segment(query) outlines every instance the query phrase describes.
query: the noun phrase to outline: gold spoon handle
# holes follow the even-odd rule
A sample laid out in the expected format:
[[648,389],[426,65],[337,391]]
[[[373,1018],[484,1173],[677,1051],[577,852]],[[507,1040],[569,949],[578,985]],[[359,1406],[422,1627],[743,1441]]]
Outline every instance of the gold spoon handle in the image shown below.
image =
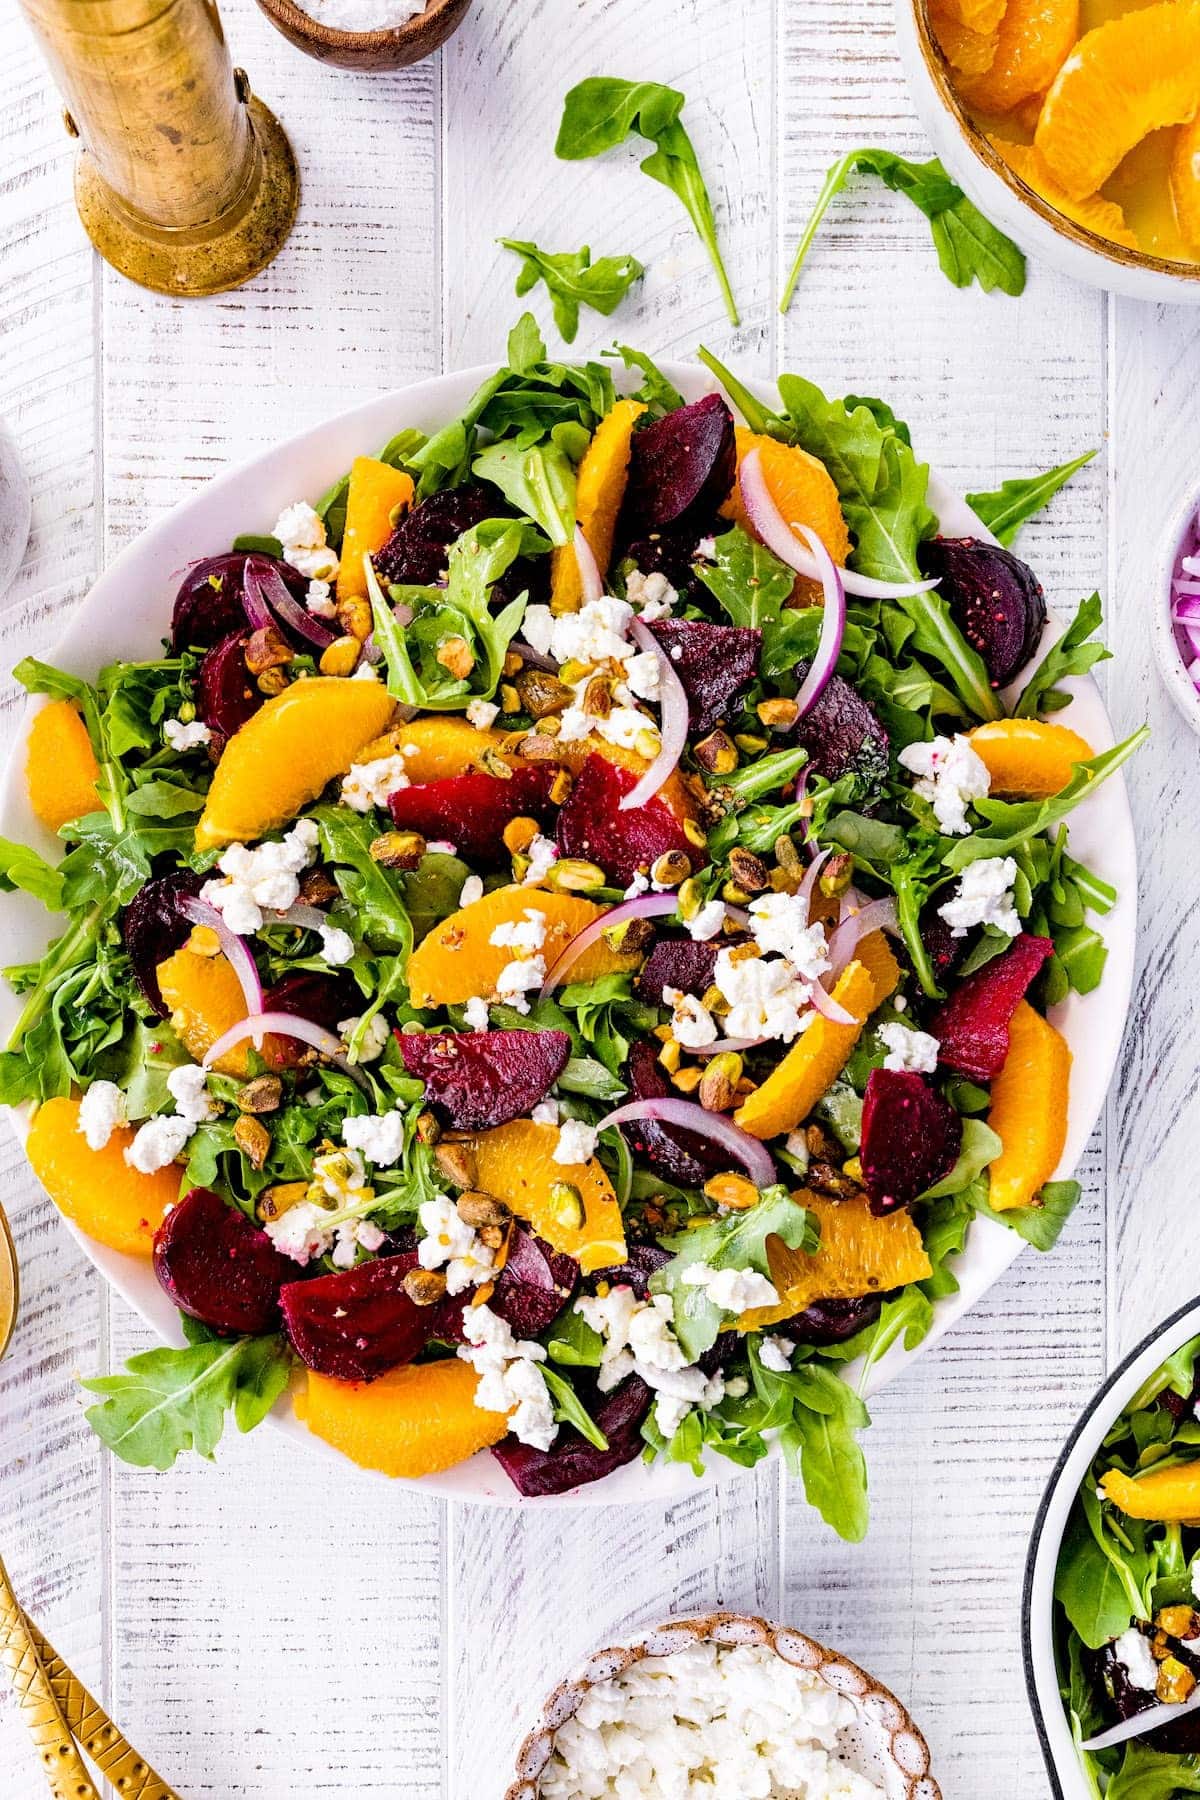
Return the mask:
[[124,1800],[179,1800],[179,1796],[155,1772],[136,1751],[31,1620],[25,1618],[29,1634],[56,1701],[79,1744]]
[[0,1560],[0,1662],[8,1671],[20,1706],[37,1747],[54,1800],[100,1800],[58,1705],[46,1672],[4,1568]]

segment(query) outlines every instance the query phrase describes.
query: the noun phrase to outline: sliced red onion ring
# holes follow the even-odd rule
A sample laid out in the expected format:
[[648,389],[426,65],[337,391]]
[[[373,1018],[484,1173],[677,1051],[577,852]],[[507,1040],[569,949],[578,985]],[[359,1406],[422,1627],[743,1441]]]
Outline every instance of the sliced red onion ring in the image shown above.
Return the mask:
[[730,1038],[718,1039],[712,1043],[691,1052],[697,1058],[703,1060],[725,1052],[733,1052],[738,1053],[758,1047],[769,1040],[761,1037],[756,1039],[734,1039]]
[[628,919],[666,916],[677,909],[678,899],[674,892],[642,895],[618,905],[594,920],[568,942],[548,971],[539,997],[545,998],[561,984],[567,971],[597,939],[614,926]]
[[1181,612],[1185,610],[1185,603],[1200,597],[1200,581],[1192,580],[1181,577],[1174,577],[1173,586],[1175,594],[1181,598],[1181,603],[1177,611]]
[[1176,1721],[1200,1707],[1200,1686],[1188,1699],[1179,1703],[1161,1703],[1145,1709],[1130,1718],[1082,1743],[1080,1747],[1087,1752],[1103,1750],[1148,1733],[1162,1726]]
[[798,896],[806,905],[806,918],[811,919],[811,909],[814,890],[820,874],[821,868],[832,852],[829,848],[816,852],[802,881]]
[[581,527],[576,523],[574,535],[574,549],[580,578],[582,602],[587,603],[602,598],[604,591],[603,580],[595,556]]
[[289,1037],[305,1043],[327,1057],[332,1063],[362,1086],[367,1086],[362,1073],[345,1055],[341,1040],[333,1033],[312,1021],[284,1012],[258,1012],[232,1026],[211,1045],[203,1060],[204,1067],[209,1068],[229,1051],[248,1038],[261,1038],[266,1034]]
[[244,566],[242,602],[247,619],[252,629],[257,630],[267,628],[274,622],[260,583],[255,558],[248,557]]
[[518,637],[512,640],[510,647],[521,656],[522,660],[529,666],[549,672],[556,672],[560,666],[556,659],[545,653],[536,651],[524,638]]
[[268,915],[270,923],[283,923],[318,932],[329,928],[330,922],[326,915],[315,908],[301,903],[296,903],[284,911],[271,911]]
[[820,636],[814,657],[796,698],[800,718],[804,717],[818,699],[834,673],[841,650],[846,620],[846,592],[840,573],[819,537],[806,526],[800,525],[799,530],[815,558],[824,597]]
[[[801,544],[779,510],[769,489],[761,464],[761,452],[752,449],[739,464],[738,483],[747,514],[759,538],[777,556],[796,572],[814,580],[823,579],[816,556]],[[938,579],[906,584],[890,583],[843,569],[840,579],[846,593],[869,599],[897,599],[918,594],[937,587]]]
[[720,1145],[743,1167],[752,1181],[760,1188],[772,1185],[776,1178],[773,1160],[763,1144],[720,1113],[714,1113],[693,1102],[668,1097],[629,1102],[617,1108],[598,1123],[597,1130],[641,1119],[654,1120],[692,1131]]
[[857,1017],[833,999],[819,980],[810,986],[809,998],[814,1009],[832,1023],[843,1025],[856,1025],[860,1023]]
[[[244,940],[229,928],[219,910],[196,896],[184,895],[178,899],[179,911],[192,923],[212,930],[220,942],[221,948],[238,978],[249,1016],[259,1015],[263,1004],[263,989],[253,956]],[[261,1048],[261,1033],[255,1038],[255,1048]]]
[[[303,639],[322,649],[332,643],[339,634],[300,605],[291,594],[274,566],[267,565],[259,576],[256,571],[256,584],[262,598],[279,619]],[[245,585],[249,585],[251,572],[248,566]]]
[[670,657],[641,621],[636,619],[631,623],[631,634],[641,650],[654,653],[659,667],[660,751],[635,785],[619,802],[619,810],[630,810],[644,805],[657,794],[676,768],[686,746],[688,727],[688,703],[686,693]]
[[870,902],[848,917],[839,925],[830,938],[828,947],[830,960],[829,979],[835,979],[849,963],[859,940],[877,930],[885,930],[896,936],[899,931],[895,902],[891,897]]
[[383,653],[376,642],[374,632],[370,631],[363,643],[363,655],[366,661],[374,667],[383,661]]

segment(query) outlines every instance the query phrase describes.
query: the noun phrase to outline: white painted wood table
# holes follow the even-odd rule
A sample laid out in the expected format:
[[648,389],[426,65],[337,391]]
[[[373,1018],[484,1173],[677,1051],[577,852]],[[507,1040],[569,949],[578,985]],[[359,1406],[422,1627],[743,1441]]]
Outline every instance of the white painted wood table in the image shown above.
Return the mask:
[[[918,444],[967,489],[1105,448],[1025,540],[1052,596],[1066,605],[1097,585],[1109,598],[1110,700],[1118,733],[1149,717],[1154,741],[1130,773],[1141,854],[1141,951],[1130,1032],[1109,1105],[1082,1172],[1088,1195],[1052,1258],[1027,1252],[983,1306],[875,1402],[872,1536],[858,1549],[831,1540],[775,1467],[665,1507],[544,1515],[446,1505],[290,1456],[269,1429],[162,1477],[112,1464],[85,1428],[74,1376],[116,1366],[148,1336],[84,1263],[5,1132],[0,1173],[22,1260],[25,1300],[15,1347],[0,1369],[0,1544],[27,1605],[152,1761],[190,1800],[329,1795],[498,1800],[522,1725],[565,1665],[598,1642],[673,1610],[721,1605],[779,1615],[863,1660],[910,1701],[927,1730],[948,1800],[1047,1794],[1020,1674],[1019,1595],[1026,1536],[1041,1486],[1078,1408],[1113,1360],[1196,1287],[1194,974],[1200,954],[1197,748],[1160,690],[1146,630],[1154,552],[1185,483],[1197,480],[1200,313],[1115,302],[1035,267],[1022,301],[954,291],[939,275],[924,222],[899,198],[867,185],[837,203],[785,321],[774,307],[796,232],[829,161],[863,141],[925,154],[895,56],[888,0],[480,0],[443,56],[399,76],[351,76],[305,61],[242,0],[224,6],[233,53],[286,123],[304,170],[300,222],[276,265],[240,293],[174,304],[114,277],[88,249],[68,196],[72,153],[45,68],[4,0],[5,105],[0,116],[0,409],[15,430],[35,489],[34,539],[0,619],[4,663],[50,650],[68,612],[117,549],[214,472],[351,403],[418,376],[496,358],[518,307],[498,233],[639,256],[649,274],[616,323],[624,339],[683,357],[702,339],[755,373],[798,367],[835,392],[883,393],[911,423]],[[730,331],[706,266],[669,194],[638,175],[631,154],[569,166],[551,156],[560,97],[575,80],[600,71],[667,80],[688,93],[688,121],[710,175],[744,323]],[[39,1800],[44,1789],[18,1714],[0,1700],[0,1796]],[[611,343],[614,326],[585,314],[578,349]],[[5,677],[0,698],[10,734],[22,699]]]

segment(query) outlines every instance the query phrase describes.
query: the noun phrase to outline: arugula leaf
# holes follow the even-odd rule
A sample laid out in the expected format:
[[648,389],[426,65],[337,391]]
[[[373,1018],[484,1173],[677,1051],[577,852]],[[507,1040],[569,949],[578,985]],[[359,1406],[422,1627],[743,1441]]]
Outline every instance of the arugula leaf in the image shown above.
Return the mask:
[[62,911],[62,897],[63,879],[60,869],[53,867],[35,850],[10,840],[0,838],[0,891],[10,892],[17,889],[30,893],[52,912]]
[[231,551],[241,554],[260,554],[281,558],[283,554],[283,546],[279,539],[271,535],[253,534],[240,534],[233,539]]
[[572,1306],[559,1315],[544,1335],[550,1359],[565,1365],[599,1368],[603,1357],[604,1340],[584,1319],[582,1315]]
[[890,405],[878,398],[867,396],[846,395],[843,400],[843,405],[851,412],[862,406],[867,409],[880,427],[893,433],[908,447],[912,449],[912,440],[910,430],[906,423],[898,418]]
[[855,172],[875,174],[890,190],[905,194],[929,221],[941,269],[954,286],[966,287],[976,280],[986,293],[998,288],[1011,296],[1021,295],[1025,284],[1025,259],[1018,246],[992,225],[949,177],[938,158],[919,164],[883,148],[861,147],[847,153],[830,167],[800,242],[780,303],[780,313],[787,313],[805,259],[830,204]]
[[573,539],[576,513],[576,474],[574,462],[553,440],[522,450],[517,443],[491,443],[475,457],[471,468],[474,475],[493,484],[518,512],[537,524],[555,546],[564,546]]
[[546,253],[531,242],[502,237],[496,241],[522,259],[515,290],[518,297],[522,297],[543,280],[551,297],[555,320],[565,342],[572,343],[577,335],[581,304],[603,315],[610,316],[645,270],[631,255],[602,257],[593,264],[589,247],[585,245],[578,252]]
[[903,1337],[905,1350],[911,1353],[927,1336],[933,1325],[933,1305],[920,1286],[911,1284],[883,1303],[876,1325],[870,1328],[859,1381],[859,1394],[863,1395],[871,1371],[893,1345]]
[[539,1366],[554,1403],[554,1416],[556,1420],[574,1427],[586,1440],[603,1452],[609,1448],[607,1439],[585,1408],[568,1380],[554,1369],[544,1363]]
[[1057,824],[1132,756],[1149,735],[1149,726],[1143,726],[1111,749],[1076,765],[1070,781],[1058,794],[1038,800],[1007,802],[984,797],[973,804],[988,821],[990,829],[979,829],[953,843],[941,859],[944,867],[958,873],[979,859],[1005,856],[1050,827]]
[[334,878],[353,916],[353,935],[369,944],[373,950],[395,954],[405,959],[412,953],[413,931],[406,904],[407,882],[400,872],[387,869],[370,856],[370,846],[377,834],[372,814],[353,814],[344,806],[328,805],[316,808],[310,815],[319,828],[322,858],[332,865]]
[[1024,522],[1041,510],[1065,486],[1072,476],[1094,459],[1098,451],[1093,449],[1064,464],[1031,477],[1005,479],[998,490],[966,495],[967,503],[1003,546],[1011,548]]
[[697,562],[692,566],[698,579],[714,595],[735,626],[766,628],[778,624],[782,610],[791,597],[795,583],[794,572],[739,526],[735,525],[715,539],[713,560]]
[[1200,1756],[1193,1754],[1174,1754],[1158,1752],[1135,1741],[1127,1745],[1120,1769],[1110,1780],[1105,1791],[1105,1800],[1176,1800],[1181,1793],[1200,1793]]
[[807,1500],[845,1541],[860,1542],[866,1537],[869,1521],[866,1462],[855,1435],[871,1422],[864,1401],[835,1373],[815,1363],[802,1364],[787,1381],[797,1395],[791,1419],[779,1436],[788,1466],[794,1471],[798,1465]]
[[595,1058],[571,1056],[556,1083],[561,1090],[611,1105],[615,1104],[627,1091],[627,1086]]
[[919,1197],[923,1200],[932,1200],[958,1194],[975,1182],[985,1167],[999,1156],[1003,1149],[1003,1143],[998,1134],[980,1118],[966,1118],[963,1122],[962,1144],[959,1155],[953,1168],[945,1177]]
[[1055,1574],[1054,1595],[1081,1641],[1088,1649],[1097,1650],[1127,1630],[1136,1614],[1127,1587],[1116,1565],[1101,1547],[1082,1510],[1073,1507],[1063,1539]]
[[261,1422],[289,1383],[291,1355],[276,1336],[198,1342],[183,1348],[159,1348],[130,1357],[124,1373],[82,1381],[84,1389],[103,1396],[102,1403],[87,1410],[87,1422],[115,1456],[134,1466],[168,1470],[182,1452],[193,1449],[210,1460],[223,1434],[226,1414],[231,1412],[239,1432],[247,1433]]
[[1022,691],[1013,710],[1016,717],[1032,718],[1042,714],[1061,710],[1070,703],[1071,696],[1055,685],[1066,677],[1087,674],[1097,663],[1111,658],[1111,652],[1101,643],[1089,641],[1102,625],[1102,608],[1099,594],[1095,591],[1081,602],[1071,623],[1038,664]]
[[659,368],[655,361],[647,352],[618,343],[609,351],[603,353],[607,356],[619,356],[627,369],[640,368],[644,378],[641,386],[632,392],[630,397],[639,400],[654,412],[660,414],[679,409],[684,405],[684,398]]
[[555,147],[556,156],[565,160],[584,160],[611,150],[635,133],[657,146],[640,165],[642,171],[665,186],[681,200],[713,265],[731,324],[738,325],[739,318],[729,279],[720,253],[712,204],[691,139],[679,119],[686,100],[680,91],[652,82],[632,82],[612,77],[592,77],[574,86],[567,95]]
[[1052,1249],[1079,1201],[1082,1191],[1080,1183],[1075,1180],[1054,1181],[1045,1184],[1032,1204],[996,1212],[987,1201],[985,1185],[982,1180],[966,1191],[974,1210],[981,1215],[1014,1231],[1039,1251],[1046,1252]]
[[674,1253],[672,1261],[654,1273],[650,1283],[651,1292],[671,1295],[675,1332],[690,1362],[694,1362],[715,1343],[722,1323],[729,1317],[708,1298],[705,1288],[687,1285],[683,1279],[686,1269],[700,1262],[716,1269],[752,1269],[769,1277],[766,1241],[773,1234],[790,1248],[814,1250],[818,1240],[806,1210],[795,1202],[784,1186],[766,1188],[755,1206],[698,1225],[683,1234],[661,1240],[666,1248]]

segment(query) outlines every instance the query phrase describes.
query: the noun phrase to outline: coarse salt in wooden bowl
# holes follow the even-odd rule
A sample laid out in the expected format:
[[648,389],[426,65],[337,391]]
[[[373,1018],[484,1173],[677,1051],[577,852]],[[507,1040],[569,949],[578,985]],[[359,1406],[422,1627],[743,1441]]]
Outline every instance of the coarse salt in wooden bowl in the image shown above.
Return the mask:
[[260,8],[276,29],[298,48],[318,60],[345,69],[376,71],[394,70],[414,64],[438,50],[456,31],[470,7],[471,0],[430,0],[424,9],[400,24],[359,31],[332,26],[310,16],[291,0],[256,0]]
[[542,1777],[554,1753],[557,1734],[573,1718],[592,1689],[615,1680],[635,1665],[649,1658],[666,1658],[706,1641],[721,1647],[764,1646],[794,1668],[812,1673],[832,1691],[851,1702],[859,1717],[843,1734],[846,1760],[855,1771],[876,1784],[888,1800],[941,1800],[941,1789],[930,1773],[930,1755],[926,1741],[901,1703],[872,1676],[844,1657],[792,1628],[747,1615],[719,1612],[706,1615],[670,1619],[621,1644],[594,1652],[574,1674],[557,1686],[545,1701],[538,1725],[525,1737],[517,1756],[516,1779],[506,1791],[505,1800],[543,1800]]

